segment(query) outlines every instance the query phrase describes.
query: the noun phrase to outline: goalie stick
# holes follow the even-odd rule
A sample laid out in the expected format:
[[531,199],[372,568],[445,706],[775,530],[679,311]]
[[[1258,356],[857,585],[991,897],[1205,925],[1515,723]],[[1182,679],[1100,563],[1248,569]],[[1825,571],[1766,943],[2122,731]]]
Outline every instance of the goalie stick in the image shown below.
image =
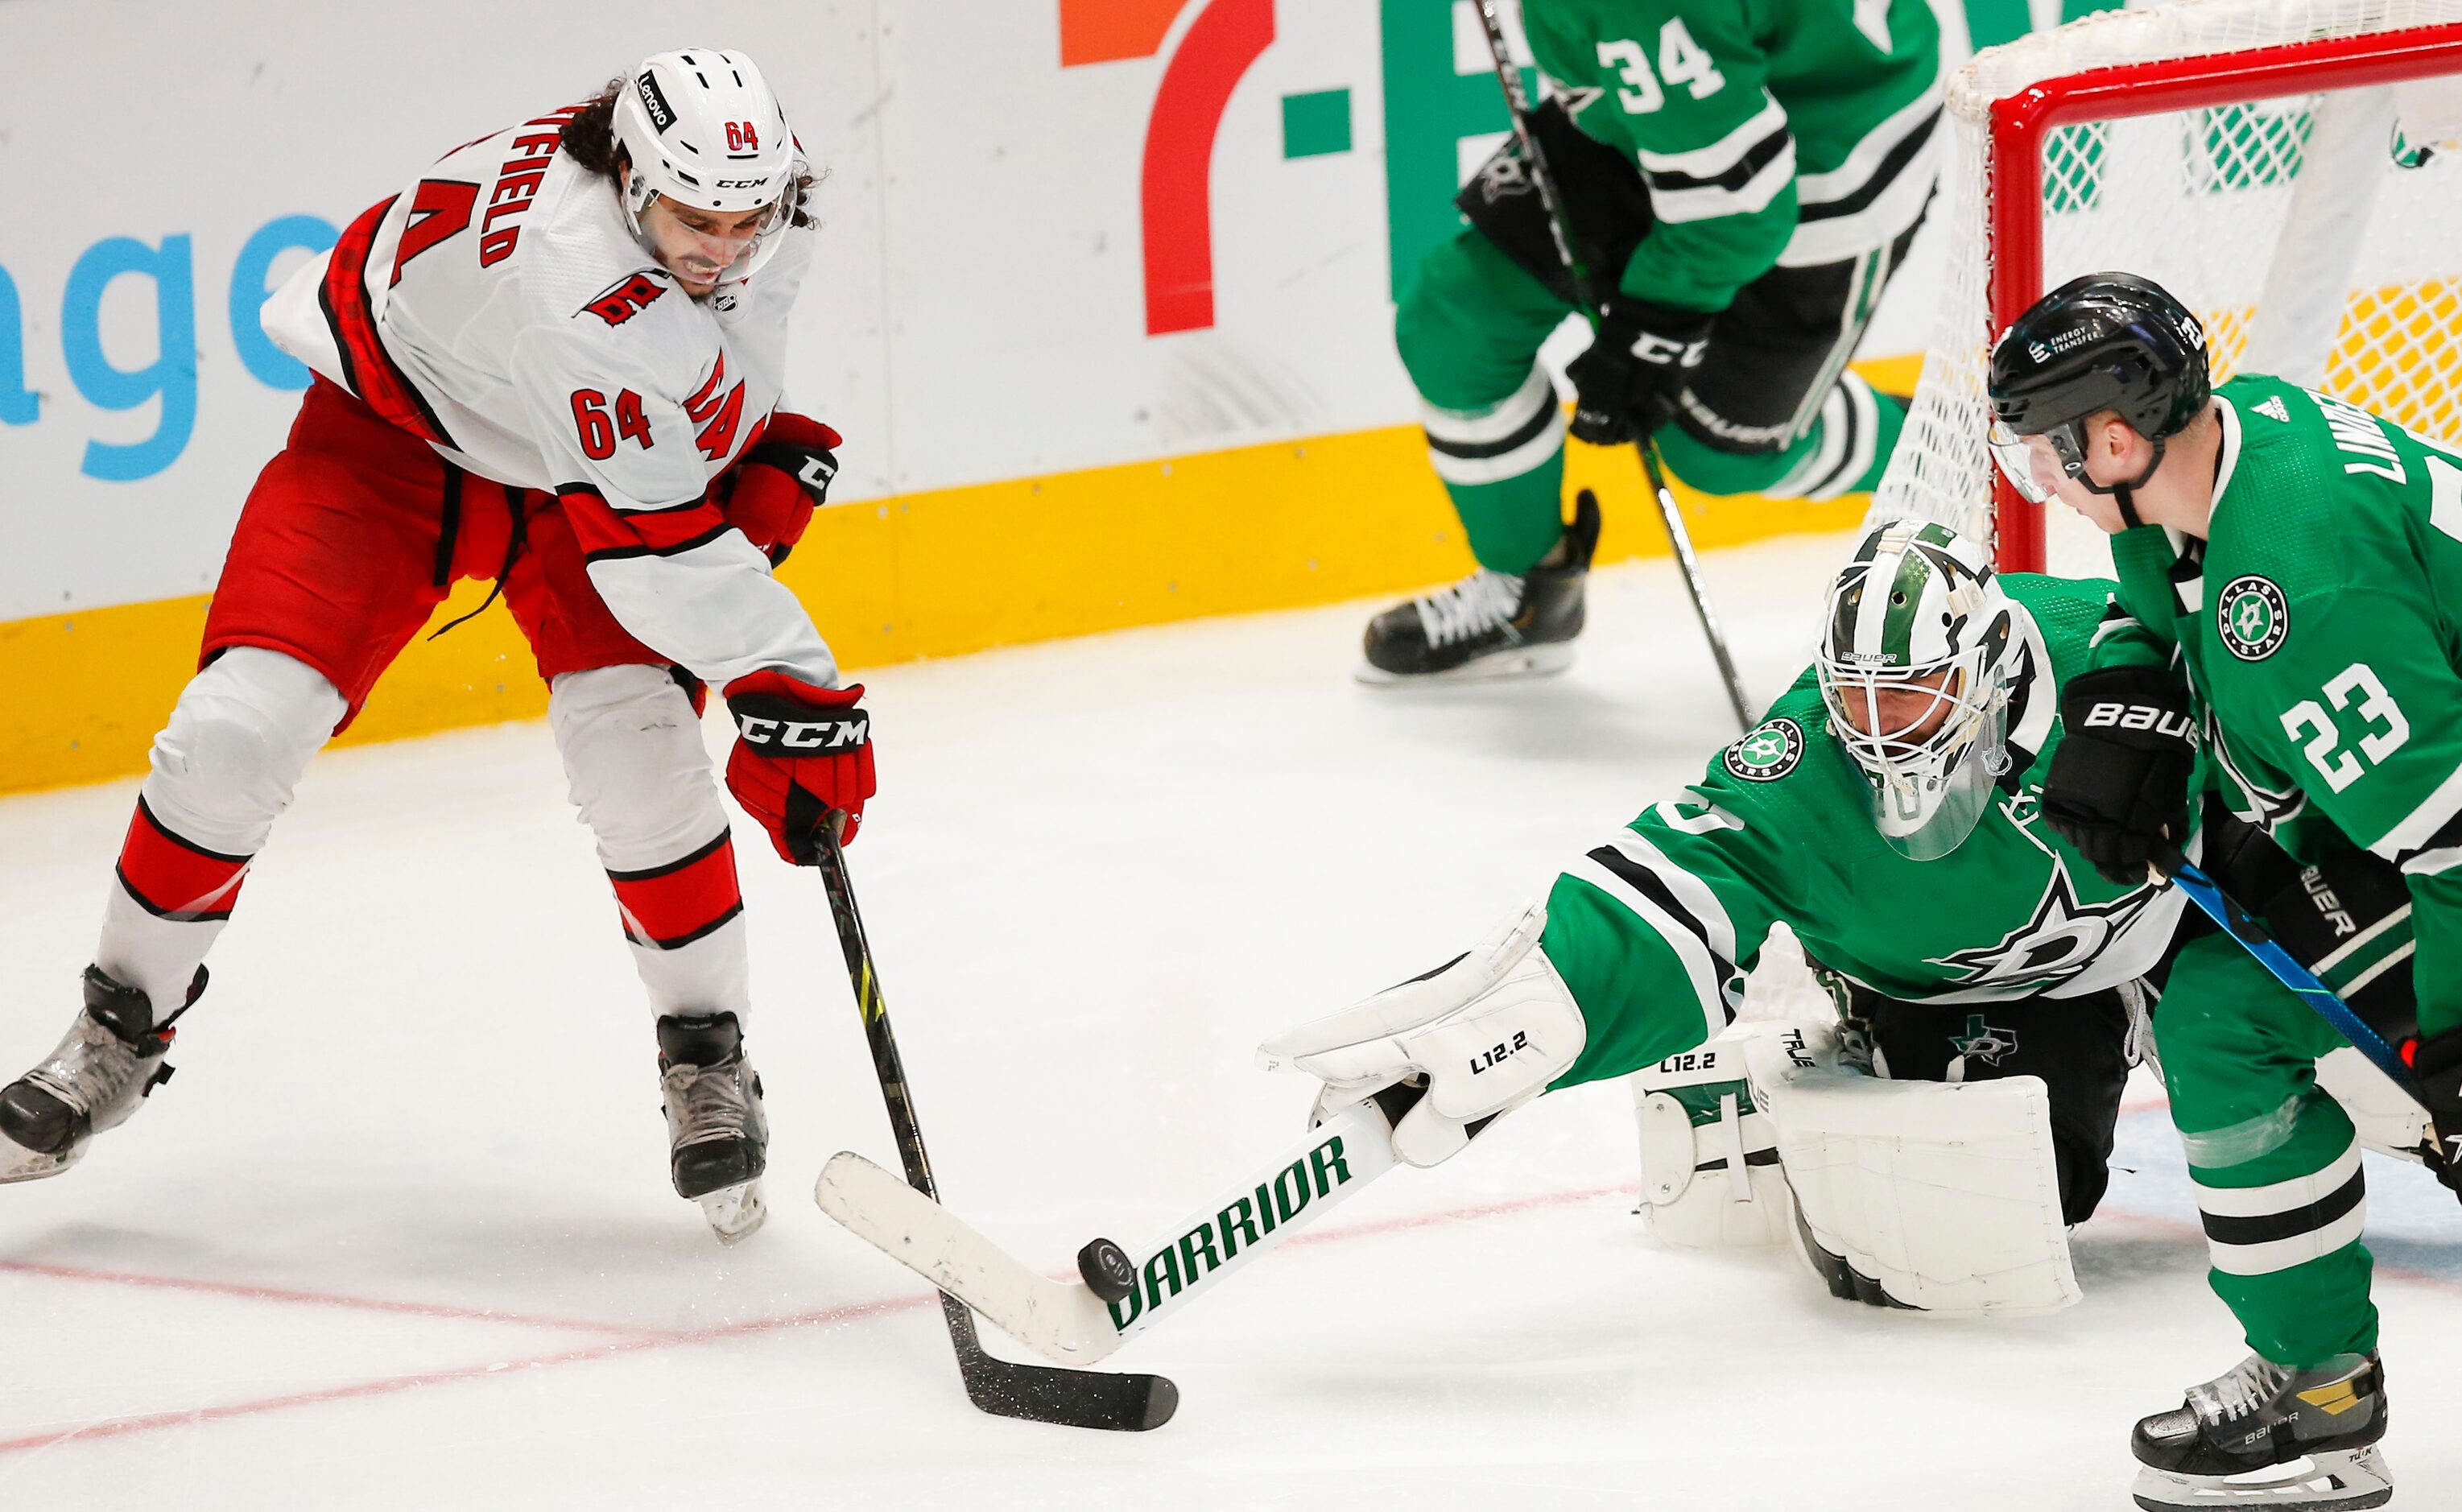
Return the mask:
[[1008,1334],[1049,1358],[1070,1364],[1091,1364],[1215,1287],[1224,1276],[1340,1203],[1395,1165],[1386,1117],[1363,1104],[1320,1124],[1258,1174],[1228,1190],[1152,1244],[1127,1252],[1129,1276],[1119,1302],[1106,1303],[1082,1279],[1055,1280],[1038,1272],[894,1176],[853,1153],[839,1153],[826,1164],[815,1189],[815,1202],[844,1226],[983,1314]]
[[[1090,1372],[1004,1361],[990,1355],[982,1346],[973,1316],[962,1302],[943,1291],[942,1309],[966,1391],[972,1405],[988,1414],[1065,1426],[1121,1431],[1146,1431],[1169,1422],[1178,1404],[1178,1388],[1168,1378],[1152,1374]],[[869,1168],[923,1206],[939,1213],[935,1183],[838,839],[839,815],[819,833],[818,860],[875,1071],[905,1172],[903,1184],[876,1167]],[[831,1163],[859,1157],[842,1154]]]
[[2322,1018],[2419,1107],[2427,1148],[2441,1160],[2453,1157],[2436,1133],[2411,1074],[2396,1049],[2303,964],[2276,941],[2261,922],[2221,890],[2209,875],[2187,859],[2176,847],[2166,847],[2156,853],[2150,869],[2170,881],[2285,986]]
[[[1555,248],[1572,285],[1581,313],[1596,333],[1603,301],[1599,286],[1581,259],[1542,147],[1530,121],[1530,106],[1518,69],[1511,60],[1497,0],[1478,0],[1477,6],[1526,171],[1546,213]],[[1700,573],[1690,536],[1649,438],[1643,436],[1634,443],[1692,601],[1739,725],[1748,731],[1755,723],[1750,705]]]

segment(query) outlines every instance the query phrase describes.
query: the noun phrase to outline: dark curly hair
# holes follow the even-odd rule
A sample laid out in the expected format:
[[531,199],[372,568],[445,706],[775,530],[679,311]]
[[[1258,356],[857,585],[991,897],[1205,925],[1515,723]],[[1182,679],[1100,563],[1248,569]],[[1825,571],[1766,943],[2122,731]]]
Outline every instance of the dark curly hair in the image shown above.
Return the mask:
[[[581,166],[604,178],[621,189],[628,158],[613,128],[615,102],[629,86],[629,80],[620,76],[610,79],[602,90],[586,102],[561,129],[561,149]],[[808,211],[808,199],[816,180],[810,173],[799,174],[792,186],[794,202],[790,211],[790,224],[800,228],[814,225]]]

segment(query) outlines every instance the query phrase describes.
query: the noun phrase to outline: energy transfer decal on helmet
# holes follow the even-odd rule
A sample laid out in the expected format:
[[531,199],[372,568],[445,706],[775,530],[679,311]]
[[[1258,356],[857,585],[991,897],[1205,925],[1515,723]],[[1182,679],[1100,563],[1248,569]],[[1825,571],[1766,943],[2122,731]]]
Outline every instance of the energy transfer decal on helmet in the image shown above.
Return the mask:
[[1754,728],[1726,748],[1722,758],[1724,766],[1735,776],[1745,781],[1763,782],[1779,780],[1794,769],[1801,760],[1806,744],[1802,728],[1793,719],[1776,716]]
[[2262,575],[2247,574],[2229,582],[2217,599],[2216,629],[2226,650],[2243,661],[2262,660],[2279,648],[2288,632],[2287,599],[2277,584]]

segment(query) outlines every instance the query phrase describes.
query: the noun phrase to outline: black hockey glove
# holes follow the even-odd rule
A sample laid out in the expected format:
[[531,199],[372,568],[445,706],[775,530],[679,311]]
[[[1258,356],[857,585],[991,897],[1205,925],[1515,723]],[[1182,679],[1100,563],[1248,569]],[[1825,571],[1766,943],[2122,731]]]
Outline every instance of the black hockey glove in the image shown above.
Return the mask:
[[2462,1029],[2453,1029],[2405,1047],[2423,1098],[2447,1147],[2448,1159],[2433,1165],[2440,1180],[2462,1197]]
[[2064,731],[2042,789],[2041,811],[2051,827],[2091,863],[2101,875],[2117,885],[2142,884],[2156,850],[2184,842],[2188,832],[2187,786],[2198,744],[2186,688],[2167,668],[2129,666],[2090,671],[2071,679],[2062,691],[2061,711]]
[[1591,444],[1609,445],[1646,440],[1676,414],[1682,389],[1705,356],[1715,315],[1674,310],[1632,298],[1617,298],[1605,305],[1592,345],[1570,363],[1566,372],[1577,390],[1576,412],[1570,427],[1574,436]]

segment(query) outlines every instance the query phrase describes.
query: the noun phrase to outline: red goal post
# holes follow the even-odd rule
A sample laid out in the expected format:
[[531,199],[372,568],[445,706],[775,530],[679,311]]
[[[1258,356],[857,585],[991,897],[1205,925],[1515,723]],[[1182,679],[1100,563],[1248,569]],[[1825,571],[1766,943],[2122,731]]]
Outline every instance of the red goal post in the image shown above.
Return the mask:
[[2218,379],[2239,369],[2278,372],[2423,429],[2462,438],[2462,170],[2451,149],[2408,169],[2395,156],[2462,133],[2462,109],[2444,110],[2444,96],[2387,89],[2462,76],[2462,0],[2182,0],[2151,10],[2107,12],[1976,55],[1944,91],[1951,140],[1942,184],[1950,242],[1940,314],[1908,427],[1873,504],[1874,518],[1918,512],[1991,535],[2003,568],[2041,571],[2048,565],[2043,515],[1992,472],[1984,448],[1983,370],[1991,339],[2047,289],[2081,272],[2108,268],[2154,276],[2208,324]]

